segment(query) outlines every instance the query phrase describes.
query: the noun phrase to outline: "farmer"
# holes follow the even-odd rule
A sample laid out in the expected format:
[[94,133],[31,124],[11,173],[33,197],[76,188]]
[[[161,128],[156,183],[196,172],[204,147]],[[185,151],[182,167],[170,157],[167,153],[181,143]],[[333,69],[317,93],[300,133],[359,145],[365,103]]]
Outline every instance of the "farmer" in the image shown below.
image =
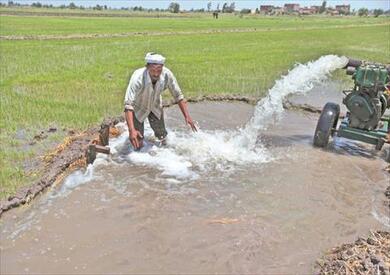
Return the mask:
[[129,138],[131,143],[135,150],[139,149],[143,146],[144,126],[144,120],[148,118],[150,125],[154,132],[155,137],[160,140],[162,144],[166,144],[166,140],[167,132],[165,127],[161,94],[164,90],[168,89],[183,113],[186,124],[190,126],[193,131],[198,131],[188,111],[186,102],[180,88],[174,75],[168,68],[164,67],[165,59],[162,55],[154,53],[147,53],[145,57],[146,66],[137,70],[133,73],[126,91],[125,98],[125,117],[127,122],[129,133]]

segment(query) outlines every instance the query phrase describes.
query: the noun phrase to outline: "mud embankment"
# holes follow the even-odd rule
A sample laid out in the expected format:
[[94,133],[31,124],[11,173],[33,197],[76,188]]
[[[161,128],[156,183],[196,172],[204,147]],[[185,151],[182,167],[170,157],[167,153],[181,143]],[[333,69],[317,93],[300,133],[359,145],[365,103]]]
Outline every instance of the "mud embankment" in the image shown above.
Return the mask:
[[[75,169],[86,165],[85,158],[85,152],[88,145],[97,138],[98,134],[99,128],[91,128],[81,133],[72,135],[65,138],[63,142],[56,147],[53,151],[45,155],[38,170],[43,171],[41,177],[30,185],[17,191],[15,195],[11,195],[7,199],[0,202],[0,217],[6,211],[29,202],[42,192],[57,182],[61,181],[69,172]],[[124,119],[119,117],[106,120],[103,122],[113,125]]]
[[[337,29],[356,28],[356,25],[345,25],[339,26],[318,27],[287,28],[281,28],[273,29],[269,28],[265,29],[260,28],[250,28],[228,29],[211,29],[192,31],[194,30],[184,31],[178,31],[170,32],[172,31],[160,32],[152,31],[116,33],[105,33],[71,34],[67,34],[61,35],[57,34],[39,35],[0,35],[0,40],[55,40],[78,39],[85,39],[108,38],[118,38],[140,36],[165,36],[188,35],[211,34],[234,33],[242,33],[283,31],[294,32],[316,30]],[[357,27],[384,26],[389,26],[389,23],[381,23],[379,24],[372,24],[360,25]]]
[[316,266],[316,274],[390,274],[390,233],[385,231],[378,231],[370,233],[372,234],[367,238],[360,238],[352,244],[344,244],[334,248],[317,261]]
[[[4,10],[0,11],[0,15],[13,16],[43,16],[66,17],[96,17],[101,18],[108,17],[131,18],[160,18],[177,18],[181,16],[169,14],[171,13],[156,13],[158,12],[140,14],[134,13],[110,13],[104,12],[100,13],[96,12],[95,13],[89,12],[59,12],[39,11],[41,12],[35,11],[20,11]],[[191,18],[195,18],[195,16],[191,16]]]

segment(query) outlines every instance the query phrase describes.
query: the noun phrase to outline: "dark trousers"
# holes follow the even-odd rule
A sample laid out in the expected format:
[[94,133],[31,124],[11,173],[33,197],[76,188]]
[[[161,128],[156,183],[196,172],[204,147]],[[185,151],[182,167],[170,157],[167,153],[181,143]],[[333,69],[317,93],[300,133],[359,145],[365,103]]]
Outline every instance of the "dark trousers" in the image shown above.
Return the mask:
[[[163,112],[160,120],[151,112],[148,117],[148,120],[150,125],[154,132],[154,134],[156,138],[161,140],[165,138],[168,134],[165,127],[164,116]],[[133,121],[135,129],[140,132],[143,137],[144,135],[144,123],[139,122],[135,116],[134,114],[133,116]]]

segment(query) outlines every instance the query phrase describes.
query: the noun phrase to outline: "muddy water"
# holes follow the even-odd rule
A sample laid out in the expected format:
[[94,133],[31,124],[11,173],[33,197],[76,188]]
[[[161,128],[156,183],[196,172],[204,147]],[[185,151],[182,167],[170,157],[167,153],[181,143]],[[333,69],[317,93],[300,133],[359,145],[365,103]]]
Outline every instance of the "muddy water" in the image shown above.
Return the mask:
[[[225,161],[220,167],[201,165],[194,160],[182,159],[178,161],[172,156],[149,147],[142,153],[164,163],[193,163],[175,170],[167,165],[140,158],[131,159],[126,138],[111,141],[115,153],[110,160],[100,155],[95,165],[85,173],[75,173],[62,184],[41,197],[29,207],[20,208],[5,214],[1,222],[1,273],[208,273],[311,273],[315,260],[323,251],[343,242],[353,241],[360,235],[367,234],[370,229],[389,229],[386,210],[383,206],[383,191],[389,182],[389,176],[380,170],[385,164],[370,146],[339,139],[334,140],[327,151],[312,148],[311,141],[317,117],[300,113],[284,112],[280,121],[260,134],[257,143],[265,156],[250,163],[242,163],[232,160],[234,166]],[[189,106],[192,113],[204,132],[233,129],[248,122],[254,107],[237,103],[200,103]],[[167,120],[170,136],[188,133],[178,108],[167,109]]]
[[[256,107],[235,103],[200,103],[189,106],[192,114],[202,128],[196,135],[183,126],[183,120],[176,107],[167,110],[167,124],[170,131],[167,146],[161,147],[155,142],[149,141],[140,152],[131,151],[126,133],[110,142],[112,157],[99,155],[93,166],[89,166],[86,171],[78,171],[67,177],[63,183],[38,199],[33,205],[7,213],[1,221],[1,273],[7,273],[273,273],[311,273],[315,260],[323,251],[341,243],[353,241],[357,236],[367,234],[370,229],[388,229],[390,225],[388,209],[385,209],[383,192],[389,183],[389,175],[383,172],[384,162],[372,147],[336,138],[326,151],[313,148],[311,144],[317,117],[299,113],[285,112],[282,106],[283,100],[292,95],[296,101],[317,102],[321,99],[317,92],[330,73],[346,64],[346,58],[328,55],[306,64],[299,64],[278,80]],[[152,135],[148,127],[145,136]]]

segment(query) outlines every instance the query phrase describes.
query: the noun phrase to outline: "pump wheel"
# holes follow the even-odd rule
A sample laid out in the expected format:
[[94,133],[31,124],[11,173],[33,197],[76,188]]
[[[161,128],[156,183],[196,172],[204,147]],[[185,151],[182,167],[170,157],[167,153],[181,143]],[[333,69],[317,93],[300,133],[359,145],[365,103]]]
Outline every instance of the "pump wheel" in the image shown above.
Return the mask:
[[332,133],[332,129],[336,129],[340,112],[340,106],[337,104],[328,102],[324,107],[319,118],[315,132],[313,141],[313,145],[317,147],[321,147],[323,148],[327,146],[330,137]]

